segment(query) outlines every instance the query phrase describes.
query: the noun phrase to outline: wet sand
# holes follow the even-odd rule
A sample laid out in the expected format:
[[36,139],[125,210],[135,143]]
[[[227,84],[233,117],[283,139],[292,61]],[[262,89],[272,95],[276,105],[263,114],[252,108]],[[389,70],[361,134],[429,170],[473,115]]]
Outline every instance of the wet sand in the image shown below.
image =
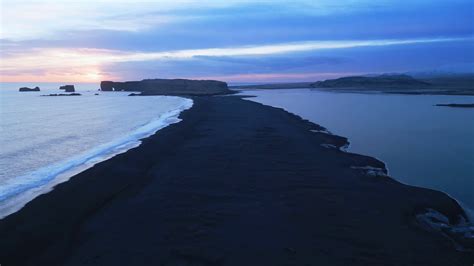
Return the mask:
[[416,215],[430,208],[443,212],[454,224],[463,213],[457,202],[440,192],[403,185],[386,176],[374,176],[367,173],[367,165],[384,173],[385,166],[374,158],[343,152],[336,148],[346,145],[346,139],[319,132],[324,129],[283,110],[243,100],[235,96],[194,98],[194,107],[180,114],[183,121],[161,130],[143,141],[142,145],[99,164],[75,176],[69,181],[59,185],[51,192],[35,199],[20,211],[0,221],[0,264],[5,265],[472,265],[474,253],[457,251],[451,240],[440,234],[426,231],[417,225]]

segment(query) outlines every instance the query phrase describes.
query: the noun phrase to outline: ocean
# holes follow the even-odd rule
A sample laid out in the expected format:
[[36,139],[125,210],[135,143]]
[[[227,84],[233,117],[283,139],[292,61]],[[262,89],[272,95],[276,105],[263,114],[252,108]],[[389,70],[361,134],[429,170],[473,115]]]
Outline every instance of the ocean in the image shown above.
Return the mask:
[[257,96],[246,99],[287,110],[324,127],[334,134],[348,137],[350,144],[348,151],[378,158],[386,163],[390,176],[403,183],[443,191],[458,200],[473,217],[474,203],[474,109],[464,108],[456,108],[433,106],[442,103],[474,103],[474,96],[414,95],[408,95],[373,93],[344,93],[326,92],[308,89],[284,89],[282,90],[255,90],[243,91],[242,94]]
[[[41,97],[40,95],[52,93],[62,93],[59,89],[60,83],[41,83],[37,84],[19,83],[1,83],[0,94],[0,218],[17,211],[29,201],[39,195],[50,191],[56,184],[66,181],[72,176],[100,162],[139,145],[140,140],[171,124],[179,122],[178,114],[192,106],[192,100],[179,97],[164,96],[128,97],[129,92],[98,92],[99,84],[75,84],[76,91],[83,96],[57,97]],[[32,87],[39,85],[41,92],[18,92],[19,87],[27,86]]]

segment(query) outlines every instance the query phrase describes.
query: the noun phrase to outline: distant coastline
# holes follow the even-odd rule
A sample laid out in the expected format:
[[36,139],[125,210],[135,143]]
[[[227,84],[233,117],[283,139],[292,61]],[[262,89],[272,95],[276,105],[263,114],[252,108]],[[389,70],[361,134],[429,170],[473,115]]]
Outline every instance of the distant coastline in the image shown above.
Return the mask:
[[385,75],[367,76],[352,76],[313,82],[303,82],[287,83],[265,84],[253,85],[231,86],[231,89],[239,90],[262,89],[276,89],[309,88],[328,91],[341,92],[377,92],[384,93],[407,94],[444,95],[463,95],[470,96],[474,95],[474,74],[470,75],[440,76],[434,76],[418,78],[403,74],[383,74]]

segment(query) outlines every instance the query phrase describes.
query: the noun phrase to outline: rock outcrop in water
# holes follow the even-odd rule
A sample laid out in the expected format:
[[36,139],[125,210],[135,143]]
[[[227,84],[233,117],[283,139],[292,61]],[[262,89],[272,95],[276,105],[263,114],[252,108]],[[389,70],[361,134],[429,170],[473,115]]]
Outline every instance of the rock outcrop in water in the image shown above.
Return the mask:
[[75,88],[74,85],[65,85],[63,86],[59,86],[61,87],[58,89],[63,90],[66,92],[75,92]]
[[351,87],[368,88],[397,88],[410,87],[425,88],[430,86],[430,83],[419,80],[407,75],[382,75],[373,77],[362,76],[358,76],[344,77],[336,79],[331,79],[323,81],[319,81],[312,84],[311,87],[324,88],[347,88]]
[[435,106],[447,107],[462,108],[474,108],[474,103],[470,104],[459,104],[453,103],[451,104],[436,104]]
[[100,86],[102,91],[136,91],[141,92],[141,95],[213,95],[230,94],[233,92],[228,89],[227,83],[221,81],[209,80],[198,80],[176,79],[147,79],[140,81],[128,81],[124,82],[102,81]]
[[81,96],[81,94],[79,93],[71,93],[69,94],[55,94],[41,95],[42,96]]
[[40,88],[38,87],[32,88],[26,87],[23,87],[19,88],[19,91],[22,92],[39,91],[40,91]]

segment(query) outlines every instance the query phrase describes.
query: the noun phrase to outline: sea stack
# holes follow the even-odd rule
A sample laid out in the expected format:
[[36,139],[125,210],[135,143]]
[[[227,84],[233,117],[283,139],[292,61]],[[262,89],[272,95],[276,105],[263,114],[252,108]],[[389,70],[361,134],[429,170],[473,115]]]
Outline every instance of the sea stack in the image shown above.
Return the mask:
[[22,92],[39,91],[40,91],[40,88],[38,87],[32,88],[26,87],[23,87],[19,88],[19,91]]
[[65,90],[65,92],[75,92],[75,90],[74,85],[63,85],[65,86],[60,86],[59,90],[60,89],[61,90]]

